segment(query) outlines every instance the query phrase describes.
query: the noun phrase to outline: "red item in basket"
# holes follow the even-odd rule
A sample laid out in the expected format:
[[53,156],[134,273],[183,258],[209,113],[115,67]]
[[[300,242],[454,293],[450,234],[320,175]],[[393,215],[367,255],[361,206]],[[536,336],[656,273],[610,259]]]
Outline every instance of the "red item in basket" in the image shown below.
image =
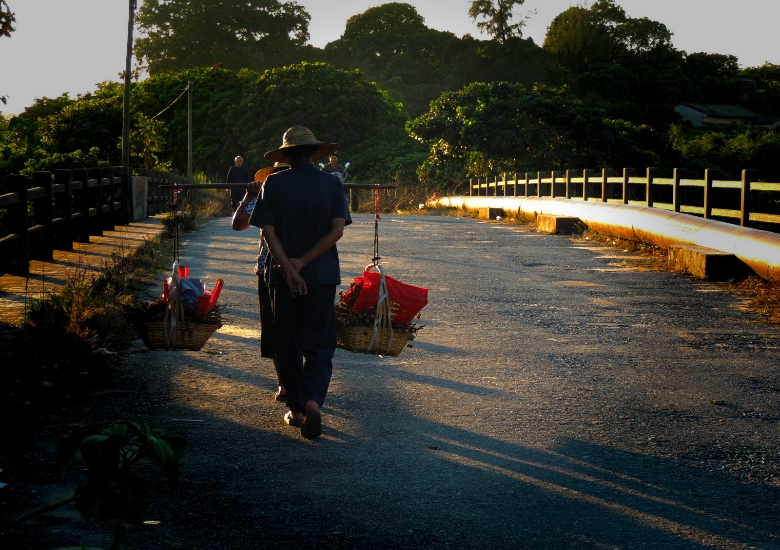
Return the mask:
[[[428,302],[428,289],[407,284],[386,275],[385,277],[390,305],[392,324],[409,324]],[[378,272],[364,271],[363,276],[355,278],[355,283],[363,282],[359,295],[352,309],[358,312],[376,308],[379,292],[380,276]]]
[[[197,317],[203,317],[211,311],[216,305],[223,286],[223,280],[218,278],[215,284],[213,291],[206,290],[203,295],[199,296],[193,313]],[[164,301],[167,302],[168,300],[170,289],[168,279],[163,280],[164,294]],[[179,273],[182,273],[180,266]],[[188,268],[184,266],[187,271],[188,274]]]

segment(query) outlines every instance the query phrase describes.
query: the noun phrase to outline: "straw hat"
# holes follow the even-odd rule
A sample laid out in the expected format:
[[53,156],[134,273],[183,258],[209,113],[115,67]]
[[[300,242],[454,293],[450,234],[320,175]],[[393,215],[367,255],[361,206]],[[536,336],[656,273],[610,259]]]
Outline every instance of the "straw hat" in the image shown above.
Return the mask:
[[284,150],[290,148],[306,145],[318,145],[318,155],[317,160],[325,158],[338,150],[339,145],[336,143],[329,143],[318,141],[309,129],[301,126],[295,126],[288,129],[283,136],[283,143],[281,147],[275,150],[267,152],[263,157],[272,162],[280,162],[285,160]]
[[264,168],[257,171],[254,176],[254,181],[260,183],[265,182],[266,178],[270,175],[274,173],[282,171],[289,168],[289,165],[284,163],[276,162],[273,166]]

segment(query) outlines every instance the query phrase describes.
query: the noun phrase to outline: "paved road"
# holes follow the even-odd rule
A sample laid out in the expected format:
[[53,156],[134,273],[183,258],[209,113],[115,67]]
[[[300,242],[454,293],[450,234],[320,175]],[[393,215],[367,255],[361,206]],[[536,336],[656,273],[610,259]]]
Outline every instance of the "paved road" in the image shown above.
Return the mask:
[[[187,436],[192,441],[183,465],[183,488],[178,498],[154,494],[151,518],[162,523],[131,534],[126,548],[552,548],[780,548],[780,405],[780,331],[743,311],[740,300],[721,285],[700,282],[684,276],[643,269],[634,256],[565,237],[535,234],[529,227],[448,217],[386,216],[381,223],[381,260],[390,275],[431,289],[419,339],[396,359],[337,352],[332,386],[324,409],[324,435],[310,442],[282,424],[283,406],[271,400],[275,382],[270,362],[255,359],[257,330],[255,279],[251,272],[256,249],[255,232],[232,233],[227,219],[215,220],[185,243],[183,263],[212,282],[219,275],[226,281],[223,297],[228,323],[202,352],[169,353],[134,350],[125,362],[126,393],[106,393],[91,409],[113,404],[120,413]],[[344,283],[360,273],[372,254],[373,218],[358,215],[340,245]],[[101,542],[97,527],[84,540],[89,544]]]

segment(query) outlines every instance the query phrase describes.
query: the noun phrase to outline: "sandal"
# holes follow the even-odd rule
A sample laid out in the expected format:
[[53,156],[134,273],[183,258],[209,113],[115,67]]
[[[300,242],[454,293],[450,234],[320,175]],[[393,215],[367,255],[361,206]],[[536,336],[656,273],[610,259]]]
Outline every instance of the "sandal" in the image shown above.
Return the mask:
[[287,398],[285,393],[283,393],[283,389],[280,387],[275,394],[274,399],[277,401],[282,402],[286,402]]
[[321,423],[321,415],[320,411],[313,411],[305,414],[304,420],[301,424],[301,435],[307,438],[311,438],[320,436],[322,432]]
[[303,423],[303,420],[297,420],[294,415],[293,411],[288,411],[284,416],[284,422],[288,425],[294,427],[301,427]]

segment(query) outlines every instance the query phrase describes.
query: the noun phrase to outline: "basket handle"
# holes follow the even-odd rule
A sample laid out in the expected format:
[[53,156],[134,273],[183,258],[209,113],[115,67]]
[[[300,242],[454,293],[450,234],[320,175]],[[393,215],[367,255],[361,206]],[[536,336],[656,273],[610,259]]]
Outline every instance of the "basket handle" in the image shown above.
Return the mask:
[[366,350],[370,352],[375,343],[378,341],[378,333],[380,326],[386,326],[389,330],[389,335],[387,347],[388,353],[391,349],[393,337],[393,330],[390,315],[390,311],[389,294],[387,288],[384,270],[380,264],[371,264],[364,270],[369,272],[374,268],[380,273],[380,280],[376,313],[373,325],[373,332],[368,344]]
[[172,272],[171,281],[165,315],[163,323],[163,331],[168,349],[172,349],[176,347],[176,329],[178,321],[183,319],[183,303],[181,299],[181,280],[179,276],[178,262],[174,262]]

